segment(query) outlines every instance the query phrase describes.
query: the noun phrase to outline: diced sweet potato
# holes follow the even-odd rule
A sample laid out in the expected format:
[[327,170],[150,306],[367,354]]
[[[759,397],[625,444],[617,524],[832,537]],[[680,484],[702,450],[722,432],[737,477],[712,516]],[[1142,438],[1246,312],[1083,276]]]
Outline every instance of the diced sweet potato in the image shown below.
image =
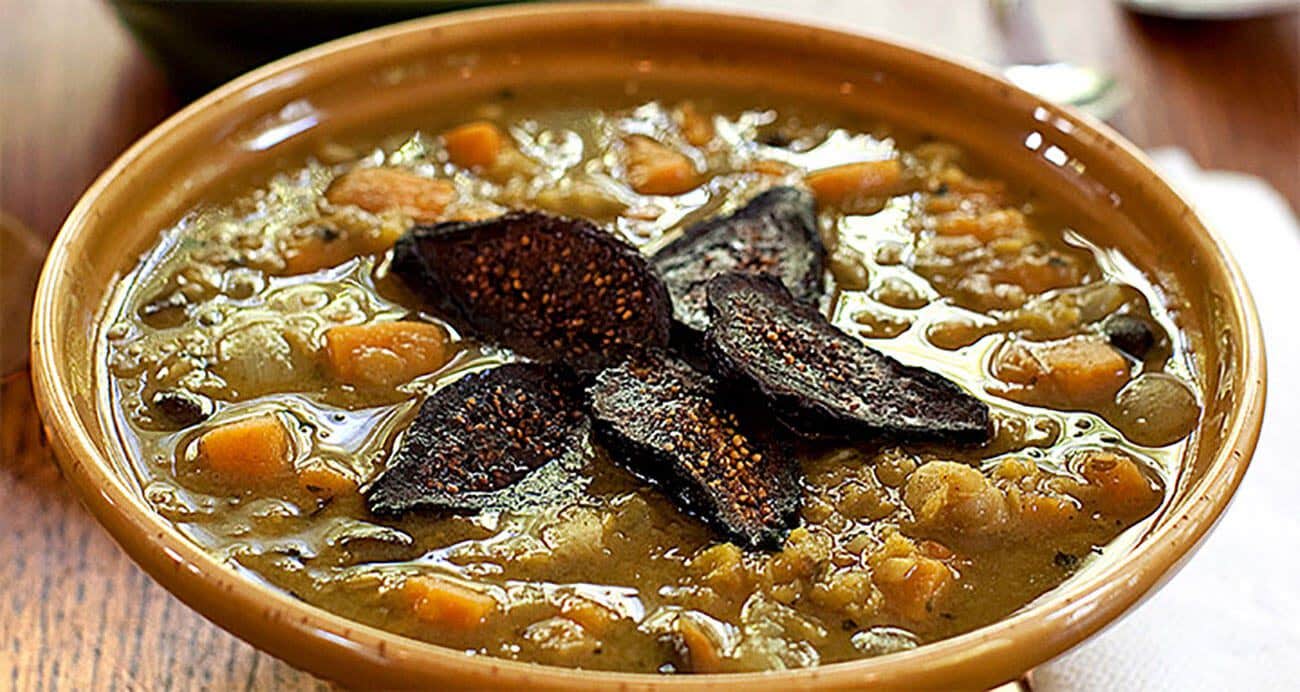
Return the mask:
[[496,610],[498,604],[495,598],[489,594],[466,587],[443,578],[432,576],[416,576],[405,579],[400,593],[418,619],[428,623],[457,630],[465,630],[482,624],[490,614]]
[[395,168],[359,168],[348,172],[334,180],[326,192],[326,198],[334,205],[353,205],[374,213],[390,210],[398,210],[417,222],[430,223],[439,221],[443,211],[455,197],[454,187],[449,181],[426,178],[409,171]]
[[700,184],[700,177],[690,159],[683,154],[644,136],[633,136],[625,139],[625,163],[629,184],[639,193],[649,195],[678,195],[693,189]]
[[357,488],[357,482],[348,475],[323,463],[315,463],[298,471],[298,483],[303,490],[322,498],[332,498],[355,492]]
[[249,486],[256,486],[285,475],[290,469],[292,443],[289,433],[280,417],[275,414],[264,414],[223,424],[204,433],[198,441],[200,467],[224,480]]
[[1074,404],[1097,404],[1109,400],[1129,378],[1129,364],[1117,350],[1104,341],[1092,338],[1080,337],[1063,341],[1043,343],[1013,342],[1000,349],[993,364],[993,373],[999,380]]
[[1134,460],[1116,453],[1098,450],[1086,452],[1077,472],[1087,481],[1089,499],[1104,515],[1116,517],[1128,517],[1141,516],[1153,510],[1158,504],[1162,494],[1159,486],[1142,471]]
[[1096,401],[1109,398],[1127,381],[1129,373],[1128,363],[1119,352],[1107,343],[1089,339],[1075,339],[1055,345],[1045,350],[1042,355],[1049,369],[1049,378],[1053,385],[1071,399],[1089,401]]
[[886,606],[895,613],[910,620],[920,622],[930,619],[937,613],[939,602],[954,581],[950,568],[941,560],[923,555],[912,541],[896,532],[887,537],[885,543],[869,559],[876,585],[884,597]]
[[506,141],[506,136],[498,126],[488,121],[476,121],[453,128],[442,135],[444,144],[451,162],[464,168],[479,169],[491,167],[496,161]]
[[339,382],[360,386],[387,387],[402,383],[440,368],[450,357],[446,331],[437,325],[411,321],[396,321],[332,327],[325,332],[325,345],[324,354],[330,371]]
[[897,159],[845,164],[812,172],[805,177],[805,182],[812,190],[820,205],[839,206],[850,206],[860,199],[893,195],[901,190],[902,167]]

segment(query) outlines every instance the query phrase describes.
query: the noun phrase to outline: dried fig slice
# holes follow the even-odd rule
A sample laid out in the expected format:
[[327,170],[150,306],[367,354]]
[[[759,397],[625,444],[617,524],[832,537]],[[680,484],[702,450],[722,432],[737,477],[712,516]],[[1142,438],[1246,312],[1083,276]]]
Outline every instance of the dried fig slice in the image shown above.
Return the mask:
[[797,466],[783,446],[744,426],[733,411],[718,400],[712,378],[684,363],[653,351],[601,372],[587,391],[595,434],[614,459],[661,489],[686,513],[696,516],[746,547],[778,548],[796,523],[802,498]]
[[707,292],[711,324],[704,341],[711,372],[721,380],[744,391],[760,394],[783,423],[801,435],[817,438],[866,439],[881,436],[904,440],[986,441],[990,436],[988,406],[945,377],[919,367],[907,366],[832,326],[817,309],[797,301],[781,283],[769,277],[727,274],[712,279]]
[[364,493],[368,509],[375,514],[394,515],[416,510],[473,511],[500,505],[500,493],[547,463],[583,454],[588,448],[589,421],[581,407],[581,398],[558,366],[516,363],[468,375],[428,396],[388,462],[385,470]]
[[426,299],[449,307],[475,331],[531,358],[544,361],[561,360],[581,371],[596,370],[642,348],[665,346],[669,334],[671,306],[667,290],[638,250],[585,221],[553,216],[538,212],[513,212],[494,219],[413,227],[396,244],[391,271]]
[[711,277],[728,272],[761,273],[776,276],[800,300],[815,303],[822,293],[825,252],[817,227],[814,201],[810,193],[791,187],[775,187],[760,194],[732,214],[707,220],[688,228],[684,234],[657,252],[652,259],[673,299],[674,317],[680,325],[696,332],[703,331],[708,325],[706,286]]

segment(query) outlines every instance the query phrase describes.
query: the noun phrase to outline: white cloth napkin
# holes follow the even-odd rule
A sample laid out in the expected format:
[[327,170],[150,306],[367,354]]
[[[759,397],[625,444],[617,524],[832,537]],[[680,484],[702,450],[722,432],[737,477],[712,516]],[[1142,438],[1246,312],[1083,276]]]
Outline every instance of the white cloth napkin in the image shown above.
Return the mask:
[[1244,272],[1258,306],[1264,331],[1269,373],[1265,419],[1256,454],[1238,493],[1221,521],[1186,567],[1145,604],[1097,637],[1033,672],[1035,690],[1166,690],[1182,692],[1199,691],[1300,689],[1300,457],[1300,312],[1295,281],[1300,271],[1300,226],[1282,195],[1259,179],[1237,173],[1200,170],[1184,150],[1168,149],[1151,153],[1160,168],[1225,239]]

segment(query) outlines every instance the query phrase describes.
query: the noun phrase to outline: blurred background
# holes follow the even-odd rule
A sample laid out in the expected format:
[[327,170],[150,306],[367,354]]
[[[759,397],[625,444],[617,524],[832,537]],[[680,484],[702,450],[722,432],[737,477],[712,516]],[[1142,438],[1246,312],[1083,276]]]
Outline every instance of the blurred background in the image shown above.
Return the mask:
[[[21,595],[0,600],[0,688],[29,689],[98,687],[154,688],[313,687],[324,685],[220,631],[174,599],[130,563],[63,488],[43,446],[26,375],[26,319],[33,283],[46,247],[82,190],[127,146],[184,104],[234,74],[296,48],[380,24],[477,3],[427,0],[0,0],[0,261],[3,265],[0,359],[4,381],[0,414],[0,503],[9,513],[0,542],[0,581],[26,584]],[[1248,236],[1271,224],[1283,235],[1234,248],[1262,304],[1275,391],[1297,339],[1285,306],[1270,301],[1295,292],[1286,282],[1265,286],[1268,266],[1283,280],[1300,256],[1292,211],[1300,207],[1300,21],[1294,0],[698,0],[690,5],[768,12],[852,30],[891,35],[985,62],[1027,88],[1095,113],[1143,148],[1154,151],[1161,166],[1226,234]],[[1170,617],[1156,636],[1136,618],[1037,676],[1041,688],[1152,687],[1125,666],[1176,629]],[[1265,635],[1262,645],[1225,625],[1155,667],[1161,677],[1195,659],[1198,646],[1241,651],[1237,670],[1276,664],[1260,648],[1299,645],[1294,635]],[[1254,468],[1232,514],[1207,548],[1230,541],[1232,519],[1249,516],[1250,528],[1278,517],[1253,515],[1260,474]],[[1291,572],[1281,572],[1260,604],[1297,606]],[[1213,575],[1176,580],[1203,589],[1236,588],[1228,577]],[[1161,594],[1168,608],[1197,607],[1197,593],[1169,596]],[[1269,416],[1297,415],[1296,397],[1281,403],[1273,396]],[[1235,678],[1232,667],[1200,680],[1203,689]],[[1109,678],[1080,677],[1098,666],[1119,671]],[[1260,450],[1286,441],[1267,432]],[[1250,552],[1223,557],[1251,561]]]
[[[1142,148],[1175,145],[1186,148],[1203,167],[1251,172],[1271,182],[1296,206],[1300,205],[1300,143],[1295,133],[1300,117],[1300,18],[1276,0],[1133,0],[1134,5],[1237,9],[1242,18],[1190,20],[1138,13],[1109,0],[1028,0],[1010,3],[969,0],[704,0],[689,4],[771,12],[842,27],[891,34],[997,65],[1033,62],[1063,62],[1100,71],[1114,78],[1125,97],[1110,121]],[[435,0],[184,0],[0,0],[0,181],[0,208],[43,235],[52,234],[88,182],[130,143],[219,78],[233,74],[277,52],[395,19],[426,14],[424,7],[467,6]],[[119,18],[130,19],[148,46],[137,41]]]

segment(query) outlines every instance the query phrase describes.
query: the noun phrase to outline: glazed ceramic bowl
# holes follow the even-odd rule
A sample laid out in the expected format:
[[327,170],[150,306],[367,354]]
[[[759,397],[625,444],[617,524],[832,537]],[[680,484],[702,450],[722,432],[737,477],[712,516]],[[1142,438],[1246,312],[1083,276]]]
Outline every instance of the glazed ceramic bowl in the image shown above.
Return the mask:
[[[1137,603],[1183,562],[1220,515],[1247,467],[1261,422],[1266,376],[1260,328],[1241,273],[1216,238],[1134,147],[1100,124],[1042,101],[973,66],[896,42],[763,19],[644,6],[574,5],[485,10],[426,19],[364,33],[294,55],[235,80],[180,112],[143,138],[94,183],[70,215],[52,249],[38,290],[33,329],[34,379],[42,416],[66,475],[85,503],[134,559],[180,598],[221,626],[277,656],[326,678],[363,686],[439,686],[550,689],[703,689],[758,684],[788,689],[985,687],[1007,681],[1087,638]],[[380,631],[314,608],[225,568],[151,510],[130,481],[128,456],[108,422],[100,317],[110,288],[164,229],[194,204],[301,158],[313,143],[359,130],[374,131],[424,109],[467,103],[525,84],[571,95],[612,83],[648,94],[657,88],[746,90],[896,122],[958,142],[1009,177],[1021,179],[1106,231],[1096,240],[1117,246],[1158,281],[1196,356],[1205,410],[1168,502],[1125,556],[1085,571],[1001,622],[941,642],[874,659],[766,674],[655,676],[580,671],[476,657]]]

